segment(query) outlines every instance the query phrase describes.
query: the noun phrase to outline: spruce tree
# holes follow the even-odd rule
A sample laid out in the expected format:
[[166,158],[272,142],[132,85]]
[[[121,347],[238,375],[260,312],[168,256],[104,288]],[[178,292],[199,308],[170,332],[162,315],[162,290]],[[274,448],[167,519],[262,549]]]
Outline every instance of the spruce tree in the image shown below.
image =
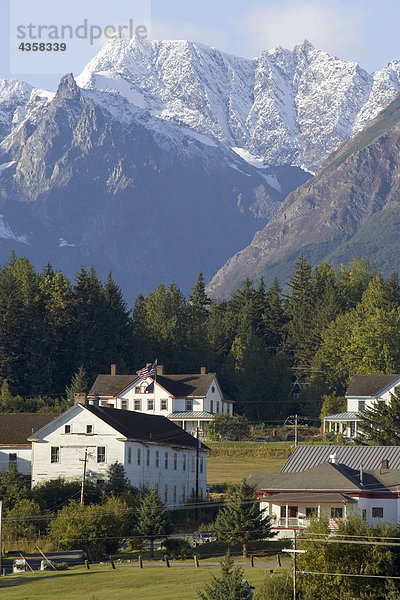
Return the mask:
[[393,393],[390,394],[390,400],[388,405],[376,402],[374,406],[365,408],[360,414],[361,420],[359,424],[361,431],[359,437],[362,442],[369,445],[390,446],[395,446],[400,445],[400,387],[396,387]]
[[259,500],[255,494],[254,488],[246,483],[246,481],[242,481],[231,489],[228,495],[225,506],[219,512],[213,527],[214,532],[217,538],[230,544],[237,542],[242,544],[243,557],[247,558],[247,546],[249,541],[263,539],[271,537],[270,524],[269,517],[264,517],[264,510],[260,510]]
[[220,576],[211,575],[211,583],[205,585],[204,590],[198,592],[198,597],[202,600],[249,600],[253,597],[250,587],[247,582],[243,580],[243,570],[238,567],[234,567],[234,560],[228,551],[220,561],[221,567]]
[[137,510],[137,523],[134,532],[134,536],[150,541],[150,558],[154,558],[154,540],[162,538],[169,534],[171,530],[171,522],[163,504],[160,499],[158,494],[154,489],[143,495],[139,502]]
[[74,401],[74,397],[76,393],[86,393],[88,390],[88,382],[86,372],[82,364],[74,375],[73,375],[70,386],[66,386],[66,392],[67,398],[72,404]]

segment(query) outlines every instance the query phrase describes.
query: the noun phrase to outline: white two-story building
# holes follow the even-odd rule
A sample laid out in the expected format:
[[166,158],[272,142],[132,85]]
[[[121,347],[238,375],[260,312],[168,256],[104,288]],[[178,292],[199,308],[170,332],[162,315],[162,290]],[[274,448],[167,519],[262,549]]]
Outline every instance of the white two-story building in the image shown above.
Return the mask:
[[84,470],[86,478],[100,485],[107,479],[109,467],[116,462],[121,463],[131,484],[136,487],[156,488],[162,501],[168,506],[183,505],[191,497],[206,498],[207,447],[165,417],[99,406],[76,404],[27,438],[32,444],[32,486],[45,481],[62,477],[68,480],[82,480]]
[[367,407],[371,407],[378,403],[388,404],[390,400],[390,395],[394,393],[396,387],[400,385],[400,374],[357,374],[351,379],[346,392],[347,409],[346,412],[330,415],[323,418],[323,427],[324,433],[330,432],[351,439],[355,438],[359,430],[360,417],[359,413]]
[[207,373],[204,366],[198,374],[166,374],[162,365],[157,365],[157,372],[155,376],[142,378],[137,375],[116,375],[116,365],[111,365],[111,373],[98,375],[88,395],[89,402],[102,406],[111,406],[118,409],[164,416],[195,436],[198,427],[201,438],[205,436],[208,423],[213,420],[214,416],[220,413],[232,416],[233,412],[233,401],[223,392],[217,377],[216,373]]

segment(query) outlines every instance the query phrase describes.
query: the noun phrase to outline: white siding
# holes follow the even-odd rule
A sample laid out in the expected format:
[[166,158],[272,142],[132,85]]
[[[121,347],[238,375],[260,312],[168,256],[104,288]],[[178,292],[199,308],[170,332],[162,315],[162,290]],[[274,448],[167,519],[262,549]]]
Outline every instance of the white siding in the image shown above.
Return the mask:
[[[61,476],[67,479],[78,479],[82,478],[85,449],[88,448],[87,477],[94,481],[106,479],[109,466],[117,461],[123,464],[128,478],[133,486],[138,487],[146,486],[151,487],[157,485],[162,501],[164,501],[164,486],[167,485],[169,506],[173,504],[173,489],[176,485],[176,504],[183,504],[183,487],[187,501],[196,486],[196,474],[192,467],[192,462],[196,456],[196,450],[179,448],[161,444],[140,442],[129,442],[110,426],[81,406],[78,405],[47,426],[39,440],[32,443],[32,485]],[[199,472],[199,494],[206,497],[207,453],[201,450],[199,464],[203,461],[203,473]],[[105,462],[97,463],[97,450],[100,446],[105,448]],[[59,462],[51,462],[52,448],[59,448]],[[88,425],[93,427],[93,433],[87,435],[86,430]],[[65,426],[70,427],[70,432],[65,434]],[[156,452],[159,456],[158,466],[156,466]],[[168,457],[168,468],[165,459],[166,452]],[[148,451],[150,460],[149,466],[147,462]],[[176,470],[174,457],[176,453]],[[184,459],[186,468],[183,470]]]
[[19,473],[30,476],[31,472],[31,446],[24,446],[26,447],[18,446],[0,446],[0,471],[7,470],[9,469],[10,454],[17,454],[17,461],[16,463]]

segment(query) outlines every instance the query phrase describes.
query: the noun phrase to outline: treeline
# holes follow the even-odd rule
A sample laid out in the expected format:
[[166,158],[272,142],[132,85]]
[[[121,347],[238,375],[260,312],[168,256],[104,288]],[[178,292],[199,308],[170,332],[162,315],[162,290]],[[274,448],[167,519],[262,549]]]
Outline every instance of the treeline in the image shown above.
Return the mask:
[[[187,299],[173,283],[166,287],[161,284],[146,296],[139,295],[132,310],[128,309],[120,290],[110,275],[104,285],[98,278],[94,269],[81,269],[74,283],[48,265],[38,274],[27,259],[13,257],[0,268],[0,396],[0,410],[42,410],[46,408],[62,409],[67,392],[72,393],[75,385],[89,387],[98,373],[108,373],[111,363],[117,363],[119,373],[131,373],[155,358],[166,366],[166,372],[199,372],[201,364],[217,372],[225,392],[237,400],[237,409],[254,421],[279,420],[294,412],[319,416],[322,395],[341,396],[349,379],[355,373],[393,373],[400,371],[400,290],[396,274],[386,282],[375,268],[356,258],[350,266],[334,269],[325,262],[312,269],[302,255],[298,260],[284,293],[276,280],[267,290],[262,279],[254,284],[247,278],[228,300],[217,301],[207,298],[204,279],[201,273]],[[292,393],[296,378],[302,383],[300,398],[295,398]]]

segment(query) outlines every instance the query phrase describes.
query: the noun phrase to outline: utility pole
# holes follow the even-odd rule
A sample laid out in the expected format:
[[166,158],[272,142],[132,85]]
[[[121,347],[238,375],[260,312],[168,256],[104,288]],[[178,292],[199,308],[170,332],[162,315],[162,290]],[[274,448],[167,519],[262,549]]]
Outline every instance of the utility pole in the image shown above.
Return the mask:
[[296,600],[297,594],[297,553],[306,553],[308,550],[297,550],[297,531],[293,528],[293,548],[287,548],[281,550],[287,553],[293,554],[293,600]]
[[200,446],[199,431],[199,427],[196,427],[196,475],[195,494],[195,498],[196,506],[195,511],[196,519],[197,521],[198,515],[198,506],[197,508],[199,493],[199,454]]
[[[294,443],[295,449],[298,445],[298,430],[302,428],[304,429],[308,427],[308,425],[303,422],[307,419],[304,417],[302,417],[297,414],[293,415],[291,415],[285,420],[284,425],[289,428],[294,429]],[[302,424],[299,423],[304,423]]]
[[2,573],[2,502],[0,499],[0,576]]
[[80,504],[83,505],[84,503],[84,492],[85,484],[86,470],[87,462],[88,450],[86,446],[83,462],[83,472],[81,484],[81,489]]
[[299,415],[295,414],[295,448],[297,447],[298,441],[298,416]]

